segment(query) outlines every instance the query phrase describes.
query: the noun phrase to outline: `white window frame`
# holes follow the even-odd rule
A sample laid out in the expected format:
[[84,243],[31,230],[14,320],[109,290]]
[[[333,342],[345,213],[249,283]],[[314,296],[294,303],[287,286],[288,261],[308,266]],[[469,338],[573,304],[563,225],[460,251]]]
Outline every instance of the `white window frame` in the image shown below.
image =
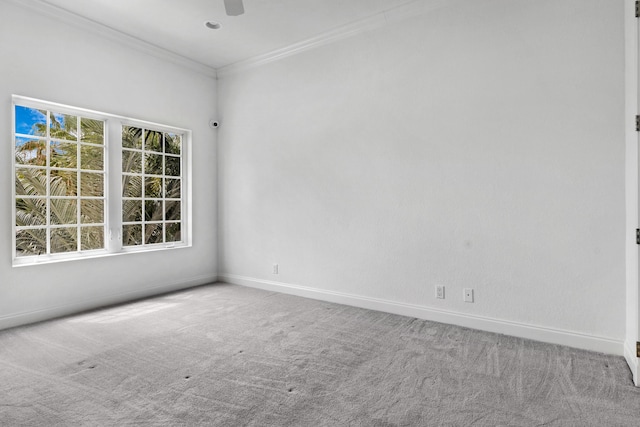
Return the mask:
[[[192,193],[191,189],[192,169],[192,134],[191,130],[88,109],[61,104],[18,95],[12,95],[11,113],[12,119],[10,154],[12,161],[11,176],[12,188],[12,263],[14,267],[132,253],[192,247]],[[16,249],[16,198],[20,198],[15,191],[16,168],[15,155],[16,127],[15,105],[38,109],[54,111],[61,114],[66,114],[101,120],[105,121],[104,136],[104,228],[104,249],[86,250],[79,248],[77,252],[35,255],[18,257]],[[181,135],[181,241],[165,243],[145,244],[137,246],[123,246],[122,237],[122,144],[122,126],[132,126]],[[47,219],[46,227],[49,231],[51,226]],[[50,193],[45,198],[50,199]]]

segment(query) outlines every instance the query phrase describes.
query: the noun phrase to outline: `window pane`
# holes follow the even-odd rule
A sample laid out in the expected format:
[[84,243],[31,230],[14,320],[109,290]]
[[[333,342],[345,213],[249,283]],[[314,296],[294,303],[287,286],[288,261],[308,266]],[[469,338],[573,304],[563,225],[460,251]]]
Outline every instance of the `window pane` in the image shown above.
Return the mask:
[[52,228],[51,231],[50,249],[51,253],[58,253],[73,252],[77,251],[77,228],[73,227],[67,228]]
[[104,200],[86,199],[82,199],[80,202],[81,209],[80,207],[81,222],[84,224],[99,224],[104,222]]
[[16,198],[15,205],[16,203],[16,226],[33,226],[46,225],[46,221],[47,203],[45,198]]
[[104,193],[104,187],[103,174],[87,173],[82,172],[81,175],[81,195],[84,196],[103,197]]
[[123,222],[137,222],[142,221],[142,200],[124,200],[123,203],[123,219],[122,217]]
[[170,223],[166,225],[166,242],[176,242],[181,241],[181,227],[180,223]]
[[58,199],[52,198],[50,202],[51,210],[50,220],[52,225],[56,225],[77,224],[77,203],[75,199]]
[[22,230],[16,231],[16,255],[20,257],[38,255],[46,253],[46,229],[42,228],[34,229]]
[[60,139],[70,141],[77,141],[77,116],[50,112],[50,134],[51,138]]
[[163,224],[145,224],[145,244],[163,243]]
[[46,136],[46,110],[39,110],[32,108],[16,105],[15,108],[15,131],[17,134]]
[[30,168],[15,168],[16,179],[15,186],[16,195],[46,196],[47,192],[47,178],[46,169]]
[[87,250],[104,249],[104,227],[81,227],[81,250]]
[[168,198],[179,199],[181,196],[181,181],[178,179],[171,179],[167,178],[165,181],[165,197]]
[[86,118],[82,117],[81,120],[81,142],[88,142],[96,144],[104,144],[104,121]]
[[123,175],[123,197],[129,197],[133,198],[138,197],[142,197],[142,177],[137,175]]
[[52,170],[50,176],[50,195],[55,197],[68,196],[73,196],[77,195],[77,172],[75,171]]
[[176,154],[180,154],[181,150],[181,135],[173,134],[169,133],[165,133],[165,153]]
[[141,163],[142,155],[140,152],[125,150],[123,150],[122,155],[122,172],[135,173],[142,173],[142,168]]
[[122,133],[122,144],[123,148],[133,148],[142,149],[142,129],[137,127],[123,126]]
[[52,141],[51,144],[51,166],[59,168],[77,168],[77,143],[67,143]]
[[163,219],[162,202],[158,201],[147,200],[145,203],[145,221],[159,221]]
[[145,174],[162,175],[163,171],[162,170],[163,166],[162,162],[163,156],[154,154],[145,154]]
[[145,198],[162,198],[162,178],[158,177],[145,177]]
[[172,176],[180,176],[180,158],[178,157],[166,156],[165,161],[165,175]]
[[[124,246],[161,245],[166,242],[183,242],[182,229],[185,224],[182,215],[182,171],[184,134],[172,130],[147,129],[142,122],[131,120],[134,126],[122,126],[122,135],[111,135],[114,141],[107,141],[107,116],[73,108],[39,102],[31,105],[51,105],[42,109],[14,105],[15,130],[13,143],[14,195],[16,254],[20,257],[42,254],[70,253],[107,248],[113,249],[105,233],[107,224],[120,221],[109,216],[114,206],[122,207],[122,238]],[[118,173],[121,165],[122,193],[111,200],[105,191],[107,173]],[[122,165],[109,158],[112,149],[107,150],[108,143],[122,152]],[[14,101],[30,104],[29,99],[13,96]],[[107,164],[117,169],[107,171]],[[82,117],[86,114],[101,119]],[[31,262],[25,259],[17,264]]]
[[142,225],[136,225],[123,225],[123,246],[133,246],[142,244]]
[[103,170],[104,162],[104,151],[102,147],[91,146],[87,145],[81,145],[81,169],[90,170]]
[[145,130],[145,150],[161,152],[162,150],[162,136],[163,136],[162,132],[155,131],[151,130]]
[[181,205],[180,201],[165,201],[165,220],[181,220]]
[[23,138],[16,138],[15,145],[15,160],[16,164],[22,164],[38,166],[46,166],[46,141]]

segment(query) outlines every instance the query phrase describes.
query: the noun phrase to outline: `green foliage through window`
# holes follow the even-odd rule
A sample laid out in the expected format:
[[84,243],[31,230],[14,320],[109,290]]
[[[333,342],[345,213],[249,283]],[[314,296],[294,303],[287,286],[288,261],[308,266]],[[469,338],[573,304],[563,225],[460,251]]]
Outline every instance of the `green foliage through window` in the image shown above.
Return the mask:
[[133,126],[124,126],[122,132],[123,149],[122,153],[123,225],[123,246],[136,246],[181,241],[181,210],[182,196],[181,189],[182,139],[181,135]]
[[16,123],[15,136],[15,166],[16,256],[21,257],[34,255],[62,253],[104,248],[104,121],[16,105],[15,110]]
[[[14,127],[13,131],[14,163],[14,229],[15,251],[14,264],[25,264],[56,259],[72,259],[84,252],[95,254],[162,246],[170,247],[187,244],[185,233],[186,210],[184,168],[186,164],[185,139],[189,131],[178,131],[171,127],[143,125],[140,121],[14,96]],[[121,206],[121,213],[113,212],[115,206]]]

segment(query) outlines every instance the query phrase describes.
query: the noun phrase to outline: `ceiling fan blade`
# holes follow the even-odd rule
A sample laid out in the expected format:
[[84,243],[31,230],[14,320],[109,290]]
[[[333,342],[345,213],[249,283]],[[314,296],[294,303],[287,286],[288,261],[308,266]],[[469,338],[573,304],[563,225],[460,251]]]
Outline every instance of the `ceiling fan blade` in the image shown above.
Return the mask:
[[232,16],[236,16],[240,15],[244,13],[244,9],[243,2],[242,0],[224,0],[224,3],[227,15]]

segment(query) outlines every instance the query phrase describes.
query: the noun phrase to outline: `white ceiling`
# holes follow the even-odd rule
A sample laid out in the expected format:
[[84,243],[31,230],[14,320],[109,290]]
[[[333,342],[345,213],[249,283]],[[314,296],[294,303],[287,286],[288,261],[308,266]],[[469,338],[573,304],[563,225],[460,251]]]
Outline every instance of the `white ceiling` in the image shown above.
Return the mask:
[[[41,0],[41,1],[77,14],[134,37],[213,68],[217,68],[271,52],[318,36],[344,26],[414,1],[410,0],[244,0],[245,14],[232,18],[225,14],[223,0]],[[205,21],[217,21],[222,25],[222,29],[212,30],[204,26]]]

